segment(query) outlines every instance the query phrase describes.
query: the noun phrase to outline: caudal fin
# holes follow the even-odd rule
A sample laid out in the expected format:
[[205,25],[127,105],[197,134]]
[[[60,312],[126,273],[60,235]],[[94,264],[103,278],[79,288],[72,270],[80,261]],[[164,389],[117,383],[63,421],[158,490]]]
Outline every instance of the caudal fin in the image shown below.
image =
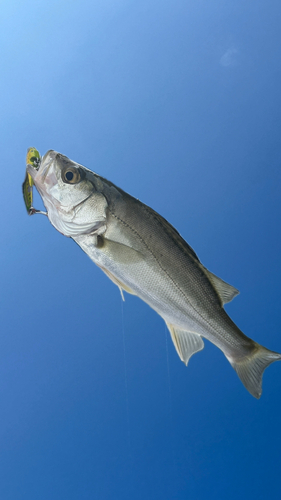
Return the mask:
[[274,352],[269,350],[257,343],[255,343],[255,349],[252,354],[246,356],[236,361],[228,358],[231,364],[237,373],[240,379],[246,388],[255,398],[259,399],[261,395],[262,391],[262,378],[264,370],[273,362],[281,359],[281,354]]

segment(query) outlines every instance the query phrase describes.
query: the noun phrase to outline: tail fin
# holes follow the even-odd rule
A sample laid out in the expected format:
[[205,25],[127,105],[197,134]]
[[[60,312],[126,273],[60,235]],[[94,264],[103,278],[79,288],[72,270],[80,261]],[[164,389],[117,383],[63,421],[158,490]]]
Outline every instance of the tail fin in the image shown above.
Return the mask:
[[255,343],[255,349],[252,354],[248,355],[243,358],[241,358],[237,361],[228,358],[231,364],[237,373],[240,379],[246,388],[255,398],[259,399],[261,395],[262,391],[262,378],[264,370],[273,362],[281,359],[281,354],[274,352],[269,350],[257,343]]

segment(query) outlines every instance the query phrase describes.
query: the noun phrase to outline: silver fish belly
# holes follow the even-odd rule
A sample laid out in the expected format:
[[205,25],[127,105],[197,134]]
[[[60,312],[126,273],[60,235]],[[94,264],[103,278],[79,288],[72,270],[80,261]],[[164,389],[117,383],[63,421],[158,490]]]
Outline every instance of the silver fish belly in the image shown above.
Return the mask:
[[182,361],[187,364],[193,354],[204,348],[203,336],[221,349],[237,373],[247,390],[256,398],[260,398],[263,371],[271,362],[281,359],[281,355],[265,348],[244,335],[225,312],[223,305],[233,299],[240,292],[210,272],[202,265],[194,251],[168,222],[152,209],[93,172],[54,151],[49,151],[42,160],[39,171],[35,171],[30,164],[27,169],[44,202],[49,219],[56,229],[74,240],[120,289],[136,295],[152,307],[164,320],[168,327],[175,347]]

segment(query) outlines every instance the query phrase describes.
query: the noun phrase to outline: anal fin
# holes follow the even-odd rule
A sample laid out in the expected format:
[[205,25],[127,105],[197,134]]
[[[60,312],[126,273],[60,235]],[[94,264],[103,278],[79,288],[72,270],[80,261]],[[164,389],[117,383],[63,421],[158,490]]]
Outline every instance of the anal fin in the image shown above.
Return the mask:
[[182,330],[173,325],[166,322],[166,324],[170,332],[172,340],[174,344],[176,350],[180,358],[187,366],[189,361],[190,357],[197,352],[198,352],[204,348],[204,343],[201,336],[196,333]]

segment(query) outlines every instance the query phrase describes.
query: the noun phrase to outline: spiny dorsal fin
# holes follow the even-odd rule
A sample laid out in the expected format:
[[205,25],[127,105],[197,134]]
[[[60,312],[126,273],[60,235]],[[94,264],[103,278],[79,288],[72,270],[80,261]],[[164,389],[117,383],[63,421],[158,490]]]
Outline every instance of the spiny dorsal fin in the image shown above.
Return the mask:
[[240,293],[236,288],[230,285],[209,271],[205,268],[204,269],[204,270],[216,291],[220,298],[222,302],[222,305],[229,302],[236,296]]
[[196,333],[178,329],[178,328],[173,325],[166,322],[166,324],[170,332],[172,340],[174,344],[176,350],[181,360],[187,365],[189,360],[192,355],[204,348],[204,343],[200,335]]

